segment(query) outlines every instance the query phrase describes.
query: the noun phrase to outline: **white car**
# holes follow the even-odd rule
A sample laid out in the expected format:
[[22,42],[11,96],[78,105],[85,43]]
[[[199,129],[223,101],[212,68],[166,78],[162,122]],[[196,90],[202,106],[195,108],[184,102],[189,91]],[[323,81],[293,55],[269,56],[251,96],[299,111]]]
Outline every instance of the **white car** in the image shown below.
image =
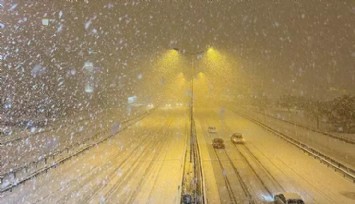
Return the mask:
[[274,195],[274,202],[277,204],[304,204],[304,202],[302,198],[299,194],[291,192],[283,192],[285,193],[281,193]]
[[233,133],[233,135],[231,137],[231,142],[235,144],[244,144],[245,142],[245,140],[241,133]]

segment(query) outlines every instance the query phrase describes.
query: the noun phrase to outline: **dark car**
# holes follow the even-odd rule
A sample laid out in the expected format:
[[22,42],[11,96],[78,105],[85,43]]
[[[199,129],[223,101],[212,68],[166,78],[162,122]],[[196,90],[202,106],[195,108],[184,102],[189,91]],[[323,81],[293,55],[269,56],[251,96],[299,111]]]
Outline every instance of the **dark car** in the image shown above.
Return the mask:
[[214,138],[212,142],[212,146],[216,149],[223,149],[225,148],[224,141],[222,138]]
[[303,201],[301,196],[296,193],[290,192],[283,192],[285,193],[281,193],[274,196],[274,200],[276,204],[304,204],[304,201]]

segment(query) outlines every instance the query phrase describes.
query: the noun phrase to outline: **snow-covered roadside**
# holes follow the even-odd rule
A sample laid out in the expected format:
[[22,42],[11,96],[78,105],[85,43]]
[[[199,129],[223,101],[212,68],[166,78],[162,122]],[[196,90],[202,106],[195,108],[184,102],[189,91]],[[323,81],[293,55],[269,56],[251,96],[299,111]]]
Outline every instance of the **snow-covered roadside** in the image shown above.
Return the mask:
[[316,150],[338,162],[355,170],[355,159],[354,144],[348,143],[328,136],[321,133],[318,133],[280,120],[270,117],[264,115],[256,112],[244,109],[238,108],[236,110],[249,116],[257,120],[298,141]]
[[110,110],[88,118],[81,116],[76,120],[79,122],[74,122],[70,125],[69,124],[60,125],[48,133],[39,134],[19,140],[14,143],[8,143],[0,148],[1,154],[1,171],[0,175],[1,181],[1,188],[4,189],[19,182],[28,177],[68,157],[79,152],[92,145],[107,138],[111,135],[130,125],[131,123],[136,121],[146,114],[146,112],[142,110],[138,111],[129,118],[122,114],[118,114],[117,110]]
[[355,143],[355,134],[345,133],[331,132],[326,130],[330,129],[328,124],[325,123],[320,120],[319,122],[319,126],[317,129],[317,124],[315,120],[310,117],[305,115],[303,112],[278,110],[279,109],[271,109],[259,110],[257,107],[253,106],[247,106],[245,107],[248,111],[252,111],[256,113],[261,114],[265,116],[285,122],[290,123],[297,126],[311,130],[315,132],[322,133],[327,135],[333,137],[345,140],[346,141],[351,141]]
[[187,142],[186,128],[188,119],[184,110],[176,113],[164,114],[165,111],[156,110],[152,112],[143,119],[107,140],[72,158],[55,168],[30,180],[8,192],[0,193],[0,203],[79,203],[97,203],[107,201],[104,203],[180,203],[181,194],[179,188],[181,189],[181,177],[183,168],[183,159]]

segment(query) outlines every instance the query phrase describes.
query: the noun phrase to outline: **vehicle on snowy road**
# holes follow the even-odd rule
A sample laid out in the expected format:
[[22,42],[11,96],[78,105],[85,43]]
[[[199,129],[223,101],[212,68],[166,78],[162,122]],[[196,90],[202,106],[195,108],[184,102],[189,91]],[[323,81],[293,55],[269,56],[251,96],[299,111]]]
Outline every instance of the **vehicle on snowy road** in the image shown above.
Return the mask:
[[291,192],[283,192],[285,193],[281,193],[274,196],[274,202],[277,204],[304,204],[304,202],[302,198],[299,194]]
[[209,126],[208,128],[208,132],[211,133],[217,133],[216,127],[212,126]]
[[213,148],[218,149],[223,149],[225,148],[224,141],[222,138],[214,138],[212,142],[212,144]]
[[231,137],[231,142],[235,144],[244,144],[245,142],[245,140],[241,133],[233,133],[233,135]]

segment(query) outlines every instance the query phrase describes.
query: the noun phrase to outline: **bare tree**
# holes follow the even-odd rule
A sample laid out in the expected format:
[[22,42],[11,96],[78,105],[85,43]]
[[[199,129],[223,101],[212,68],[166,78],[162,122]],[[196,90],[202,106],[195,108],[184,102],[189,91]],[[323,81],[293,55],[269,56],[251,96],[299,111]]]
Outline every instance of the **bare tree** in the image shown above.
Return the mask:
[[328,115],[328,118],[331,123],[340,130],[340,131],[349,133],[350,132],[355,128],[355,96],[344,95],[344,96],[334,99],[331,103],[330,111]]

